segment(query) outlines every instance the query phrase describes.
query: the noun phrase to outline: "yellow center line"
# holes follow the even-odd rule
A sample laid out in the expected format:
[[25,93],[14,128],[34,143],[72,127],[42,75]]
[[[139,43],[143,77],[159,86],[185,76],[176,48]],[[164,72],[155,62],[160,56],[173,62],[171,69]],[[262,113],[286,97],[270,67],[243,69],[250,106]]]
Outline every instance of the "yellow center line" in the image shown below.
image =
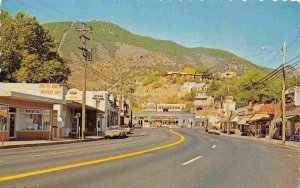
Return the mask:
[[115,156],[107,157],[83,162],[66,165],[60,166],[44,169],[28,172],[12,175],[0,177],[0,182],[5,181],[31,176],[48,173],[63,170],[79,167],[95,164],[101,163],[105,162],[119,159],[126,158],[151,152],[167,148],[177,145],[183,142],[184,142],[185,138],[183,135],[176,132],[172,130],[169,131],[175,134],[179,137],[179,139],[171,143],[146,149],[138,151],[123,154]]

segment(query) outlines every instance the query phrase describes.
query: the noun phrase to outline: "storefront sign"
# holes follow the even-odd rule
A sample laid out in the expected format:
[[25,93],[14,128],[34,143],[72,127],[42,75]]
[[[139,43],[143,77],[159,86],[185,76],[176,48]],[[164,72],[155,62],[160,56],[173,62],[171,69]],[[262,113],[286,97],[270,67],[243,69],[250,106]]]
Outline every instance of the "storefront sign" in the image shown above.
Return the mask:
[[77,101],[81,101],[82,99],[82,92],[75,88],[73,88],[69,90],[65,98],[67,99],[65,100]]
[[286,116],[295,116],[300,114],[300,106],[296,107],[287,107],[286,110]]
[[94,95],[92,98],[92,99],[97,100],[104,100],[104,99],[103,95]]
[[27,114],[42,114],[42,109],[26,109],[25,112]]
[[39,84],[40,94],[43,95],[62,95],[62,88],[58,85],[60,84]]
[[259,106],[259,108],[256,112],[256,114],[270,114],[275,115],[275,105],[273,104],[258,104]]

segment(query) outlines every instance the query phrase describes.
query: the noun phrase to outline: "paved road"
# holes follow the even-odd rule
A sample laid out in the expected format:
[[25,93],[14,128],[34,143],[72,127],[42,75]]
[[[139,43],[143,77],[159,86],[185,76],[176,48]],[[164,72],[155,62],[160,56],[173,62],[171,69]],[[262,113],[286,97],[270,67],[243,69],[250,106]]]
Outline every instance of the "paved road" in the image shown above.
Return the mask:
[[[134,187],[139,188],[168,187],[172,188],[181,187],[185,188],[192,187],[210,187],[214,188],[223,187],[227,188],[238,187],[264,187],[293,188],[299,186],[299,150],[247,140],[208,134],[198,129],[179,129],[178,132],[185,136],[186,140],[178,145],[160,150],[131,157],[95,164],[37,175],[1,182],[0,187],[100,187]],[[120,140],[105,140],[92,142],[13,149],[0,150],[0,177],[70,164],[112,156],[166,144],[177,140],[178,136],[164,129],[145,129],[135,131],[130,137]]]

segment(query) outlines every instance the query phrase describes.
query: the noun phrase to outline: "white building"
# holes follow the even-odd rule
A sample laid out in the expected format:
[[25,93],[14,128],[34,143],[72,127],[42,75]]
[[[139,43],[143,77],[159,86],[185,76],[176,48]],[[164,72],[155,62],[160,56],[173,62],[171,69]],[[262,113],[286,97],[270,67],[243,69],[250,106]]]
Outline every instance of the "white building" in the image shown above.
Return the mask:
[[[81,126],[82,100],[82,92],[77,89],[68,89],[65,85],[44,83],[0,83],[0,128],[5,129],[5,139],[13,138],[22,140],[25,139],[44,139],[56,137],[62,137],[79,134],[79,130]],[[116,124],[117,116],[117,108],[115,98],[106,91],[86,91],[86,133],[94,135],[100,131],[105,131],[107,127]],[[79,113],[79,117],[75,115]]]
[[205,94],[197,94],[196,98],[195,96],[194,105],[197,106],[210,106],[214,104],[214,98],[210,96],[208,96]]
[[207,84],[204,82],[200,83],[192,82],[186,82],[181,86],[180,91],[181,92],[191,92],[193,90],[204,92],[207,92]]

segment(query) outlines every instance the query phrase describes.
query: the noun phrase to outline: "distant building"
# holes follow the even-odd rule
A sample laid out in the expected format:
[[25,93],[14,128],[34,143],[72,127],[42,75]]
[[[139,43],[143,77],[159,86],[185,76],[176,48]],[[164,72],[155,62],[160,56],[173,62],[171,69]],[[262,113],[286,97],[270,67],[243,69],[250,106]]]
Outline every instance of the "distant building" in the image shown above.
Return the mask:
[[179,127],[186,128],[191,128],[195,126],[195,115],[194,113],[186,112],[167,112],[160,111],[156,112],[137,112],[133,113],[133,121],[134,125],[138,125],[142,127],[160,127],[177,128],[181,128]]
[[180,88],[180,93],[179,91],[178,96],[181,96],[188,92],[192,92],[190,91],[194,90],[200,93],[206,93],[207,91],[207,83],[203,82],[198,83],[196,82],[185,82]]
[[214,98],[210,96],[208,96],[205,94],[199,94],[195,97],[194,104],[196,106],[210,106],[214,104]]
[[144,111],[148,112],[152,112],[157,111],[156,104],[154,103],[145,103],[144,106]]
[[193,73],[177,72],[167,72],[166,75],[166,77],[170,79],[172,78],[176,78],[183,77],[188,80],[198,82],[209,80],[213,79],[212,74],[208,73]]
[[157,112],[163,112],[161,111],[168,112],[178,112],[182,111],[185,107],[185,104],[157,104]]

